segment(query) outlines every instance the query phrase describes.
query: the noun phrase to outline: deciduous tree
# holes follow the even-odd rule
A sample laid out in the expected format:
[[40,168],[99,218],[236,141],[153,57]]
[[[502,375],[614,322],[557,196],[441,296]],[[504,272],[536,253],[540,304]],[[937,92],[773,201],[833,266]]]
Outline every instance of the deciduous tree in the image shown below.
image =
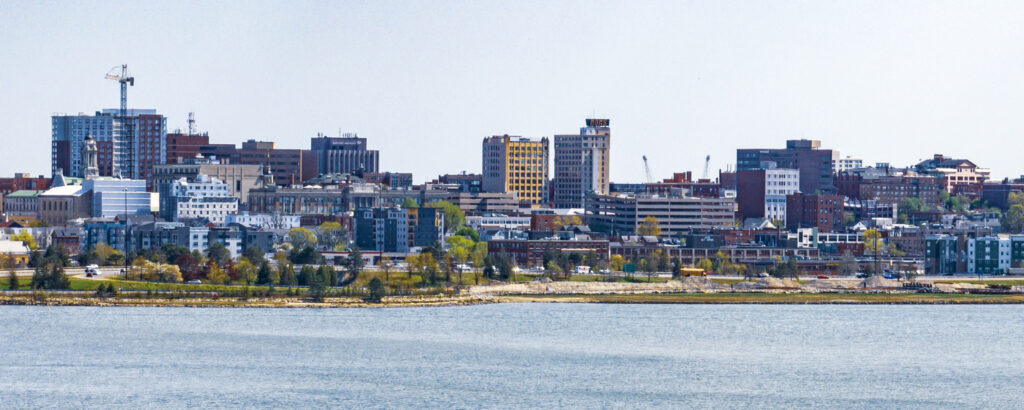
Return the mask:
[[344,242],[347,235],[345,228],[340,223],[329,221],[323,223],[318,227],[317,232],[318,241],[325,249],[332,250],[339,250],[344,249]]
[[14,241],[18,241],[23,242],[24,245],[33,251],[38,250],[39,247],[36,241],[34,236],[26,230],[22,230],[18,232],[9,236],[9,240]]
[[302,227],[297,227],[289,230],[288,234],[289,242],[294,249],[302,249],[308,247],[315,246],[317,242],[317,239],[313,232],[306,228]]
[[637,235],[646,236],[659,236],[661,232],[658,219],[653,216],[647,216],[636,229]]

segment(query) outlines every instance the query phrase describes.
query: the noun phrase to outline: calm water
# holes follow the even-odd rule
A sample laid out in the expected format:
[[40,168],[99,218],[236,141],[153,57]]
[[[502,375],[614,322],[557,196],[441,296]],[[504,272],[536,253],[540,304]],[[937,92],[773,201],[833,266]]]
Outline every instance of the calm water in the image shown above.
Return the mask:
[[107,408],[252,407],[686,407],[1001,408],[1024,407],[1024,306],[817,306],[506,304],[450,308],[375,309],[253,309],[26,307],[0,307],[0,408],[102,407]]

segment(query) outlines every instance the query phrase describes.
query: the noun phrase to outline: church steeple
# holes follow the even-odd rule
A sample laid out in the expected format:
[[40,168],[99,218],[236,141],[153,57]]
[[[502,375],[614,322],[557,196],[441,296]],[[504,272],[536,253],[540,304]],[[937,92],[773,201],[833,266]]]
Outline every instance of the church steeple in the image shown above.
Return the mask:
[[99,176],[97,155],[99,154],[95,140],[91,136],[87,135],[83,143],[83,158],[81,174],[84,179],[94,179]]
[[274,178],[271,171],[269,164],[264,164],[263,175],[260,176],[260,182],[264,188],[269,187],[273,187],[275,184]]

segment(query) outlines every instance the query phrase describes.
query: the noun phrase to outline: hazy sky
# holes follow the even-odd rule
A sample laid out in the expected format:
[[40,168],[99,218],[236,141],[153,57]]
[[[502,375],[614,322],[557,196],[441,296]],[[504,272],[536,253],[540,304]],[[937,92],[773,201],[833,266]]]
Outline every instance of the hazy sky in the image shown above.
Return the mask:
[[413,172],[417,183],[447,172],[480,172],[480,139],[497,133],[535,137],[574,132],[593,114],[612,119],[612,181],[639,182],[643,176],[641,156],[647,154],[655,179],[686,169],[701,174],[704,156],[710,154],[712,171],[734,164],[736,147],[781,147],[788,138],[821,139],[823,145],[872,163],[909,164],[936,153],[970,158],[999,177],[1024,175],[1024,161],[1020,161],[1024,126],[1024,3],[1017,1],[901,2],[895,1],[601,2],[597,1],[327,2],[173,2],[0,1],[0,174],[50,172],[50,114],[90,112],[119,105],[117,84],[102,77],[113,66],[127,62],[137,84],[128,91],[130,107],[154,108],[168,117],[169,129],[185,127],[186,112],[196,111],[198,124],[216,143],[237,143],[250,138],[275,140],[281,148],[307,148],[315,133],[356,132],[381,152],[381,170]]

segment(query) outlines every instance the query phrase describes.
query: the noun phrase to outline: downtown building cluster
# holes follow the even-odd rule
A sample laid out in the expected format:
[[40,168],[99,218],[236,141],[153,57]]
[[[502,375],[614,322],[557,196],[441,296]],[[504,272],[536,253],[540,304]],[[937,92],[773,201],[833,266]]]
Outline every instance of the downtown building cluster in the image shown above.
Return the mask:
[[269,254],[287,240],[291,229],[337,222],[344,228],[343,246],[318,249],[324,255],[343,255],[345,246],[358,246],[373,264],[386,255],[395,259],[444,242],[454,228],[446,225],[445,208],[431,206],[443,201],[456,206],[492,254],[503,254],[523,269],[543,266],[545,252],[587,253],[607,263],[617,256],[631,265],[662,253],[683,266],[698,266],[704,259],[744,266],[748,271],[760,271],[787,260],[795,260],[803,272],[837,274],[866,269],[912,270],[936,274],[1001,274],[1024,268],[1024,236],[1018,235],[1024,223],[1024,179],[992,181],[990,172],[969,160],[934,155],[931,159],[903,166],[880,163],[869,166],[813,140],[789,140],[780,148],[737,148],[735,166],[698,179],[685,169],[659,181],[610,181],[612,136],[610,119],[587,118],[577,133],[537,137],[498,135],[482,138],[480,172],[448,174],[415,184],[412,173],[380,169],[381,153],[356,134],[311,136],[308,148],[279,148],[275,142],[246,139],[238,144],[218,142],[194,130],[167,132],[167,119],[155,110],[128,110],[126,117],[111,109],[88,114],[52,116],[51,176],[20,174],[0,179],[4,237],[28,230],[42,246],[63,246],[72,256],[103,244],[130,252],[173,244],[201,252],[220,242],[236,257],[251,246]]

